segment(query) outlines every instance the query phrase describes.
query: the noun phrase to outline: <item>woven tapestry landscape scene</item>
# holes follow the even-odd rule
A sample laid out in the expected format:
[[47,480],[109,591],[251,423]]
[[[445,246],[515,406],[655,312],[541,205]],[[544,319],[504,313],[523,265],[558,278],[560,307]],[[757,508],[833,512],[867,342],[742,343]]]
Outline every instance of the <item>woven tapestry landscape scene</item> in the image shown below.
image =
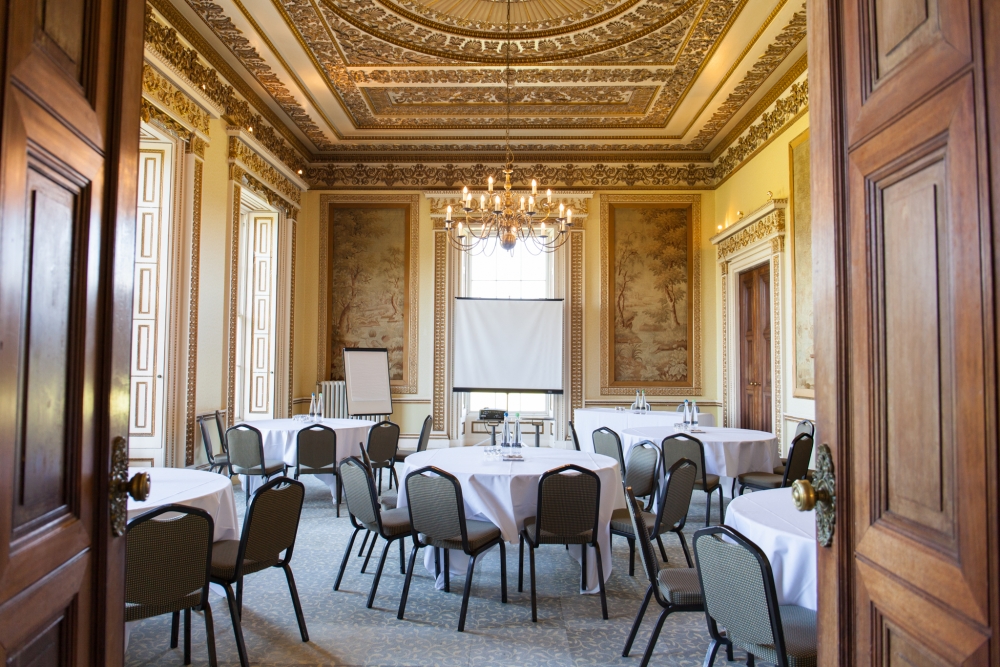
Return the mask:
[[390,379],[393,384],[405,382],[405,344],[407,332],[406,311],[409,224],[407,206],[388,206],[368,207],[359,205],[350,207],[331,206],[330,215],[331,253],[330,274],[330,371],[332,380],[344,380],[343,347],[388,348]]
[[608,325],[613,334],[613,383],[678,385],[691,383],[691,250],[690,207],[616,205],[611,208],[609,236],[610,273],[613,279],[612,310]]

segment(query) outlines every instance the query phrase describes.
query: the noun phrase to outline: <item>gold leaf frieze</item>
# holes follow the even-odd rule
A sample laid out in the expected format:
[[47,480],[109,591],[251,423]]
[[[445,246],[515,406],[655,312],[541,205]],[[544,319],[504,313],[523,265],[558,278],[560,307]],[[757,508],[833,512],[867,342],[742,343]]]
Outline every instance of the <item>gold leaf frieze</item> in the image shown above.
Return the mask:
[[206,111],[157,72],[149,65],[144,63],[142,81],[143,93],[162,104],[165,108],[174,113],[183,122],[187,122],[191,128],[207,136],[209,135],[209,128],[210,116]]
[[301,190],[263,159],[252,149],[237,137],[229,136],[229,158],[239,163],[246,169],[273,188],[286,199],[298,207],[301,202]]

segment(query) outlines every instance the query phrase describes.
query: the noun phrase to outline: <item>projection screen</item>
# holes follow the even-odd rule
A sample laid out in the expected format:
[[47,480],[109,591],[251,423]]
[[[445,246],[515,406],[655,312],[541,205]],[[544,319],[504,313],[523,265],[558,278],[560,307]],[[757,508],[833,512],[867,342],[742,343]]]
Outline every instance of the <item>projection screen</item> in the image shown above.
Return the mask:
[[453,383],[454,391],[532,392],[563,394],[563,299],[499,299],[459,297],[455,299],[453,332],[454,350]]

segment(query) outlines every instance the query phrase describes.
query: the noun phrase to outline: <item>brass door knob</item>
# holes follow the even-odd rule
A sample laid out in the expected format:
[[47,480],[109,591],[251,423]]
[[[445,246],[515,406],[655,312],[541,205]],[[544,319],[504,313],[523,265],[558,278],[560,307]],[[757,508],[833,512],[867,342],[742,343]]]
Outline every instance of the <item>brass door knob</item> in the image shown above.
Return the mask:
[[792,498],[797,510],[802,511],[811,511],[816,507],[817,501],[824,503],[830,503],[830,494],[824,489],[815,489],[809,481],[805,479],[795,480],[792,486]]
[[146,472],[143,472],[134,474],[131,479],[126,482],[120,481],[116,482],[118,493],[126,493],[134,500],[141,502],[146,500],[149,496],[151,485],[150,475]]

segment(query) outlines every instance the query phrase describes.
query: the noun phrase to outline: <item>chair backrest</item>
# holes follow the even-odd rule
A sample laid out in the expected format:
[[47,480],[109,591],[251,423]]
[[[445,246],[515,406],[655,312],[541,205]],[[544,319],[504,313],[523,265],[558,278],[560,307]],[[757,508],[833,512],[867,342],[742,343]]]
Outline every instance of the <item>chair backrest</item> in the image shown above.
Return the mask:
[[654,594],[661,605],[666,606],[661,593],[657,584],[657,579],[661,566],[652,544],[641,509],[631,487],[626,487],[625,492],[627,506],[632,524],[633,533],[636,537],[639,552],[643,568],[651,585]]
[[678,530],[684,528],[697,475],[697,465],[689,459],[683,458],[672,464],[665,475],[660,491],[655,528],[658,535],[661,526],[666,526],[671,529]]
[[574,423],[571,419],[568,423],[570,432],[574,446],[576,451],[581,451],[580,443],[578,437],[574,424]]
[[395,459],[398,447],[400,429],[398,425],[390,421],[382,421],[372,426],[369,431],[366,448],[369,459],[374,464],[383,464]]
[[567,464],[546,472],[539,478],[536,517],[536,539],[544,531],[560,538],[577,537],[590,531],[590,542],[596,541],[600,509],[601,484],[598,475],[593,471],[574,464]]
[[624,481],[625,485],[632,488],[637,497],[646,497],[653,493],[656,488],[659,476],[660,452],[659,447],[650,441],[646,440],[635,444],[629,452]]
[[228,443],[226,439],[226,422],[227,424],[226,416],[229,412],[226,410],[216,410],[215,415],[217,431],[222,444],[223,451],[228,454]]
[[424,535],[427,542],[442,540],[461,540],[464,551],[469,551],[466,523],[464,513],[464,502],[460,484],[454,476],[436,467],[427,466],[407,474],[405,486],[412,529],[415,533]]
[[811,457],[813,446],[813,439],[810,435],[803,433],[794,438],[790,446],[789,453],[782,482],[782,487],[789,486],[796,480],[805,478],[808,472],[808,465]]
[[425,419],[422,426],[418,440],[416,451],[419,452],[426,451],[428,444],[433,422],[432,415],[428,415]]
[[297,463],[300,468],[314,469],[329,468],[332,473],[337,461],[336,453],[337,443],[335,430],[323,425],[314,424],[300,430],[297,435]]
[[780,661],[786,656],[784,639],[772,571],[766,555],[755,545],[738,532],[727,526],[723,525],[701,529],[694,536],[695,559],[709,623],[724,626],[728,637],[738,646],[756,645],[773,647]]
[[661,446],[664,469],[669,469],[673,464],[682,459],[688,459],[696,465],[696,479],[706,485],[706,477],[704,451],[704,444],[698,439],[688,434],[676,433],[664,439]]
[[226,440],[229,446],[230,464],[235,467],[244,468],[250,468],[263,467],[264,458],[263,449],[263,440],[260,432],[255,428],[246,424],[239,424],[229,428],[226,432]]
[[618,463],[620,472],[624,479],[625,464],[620,439],[617,433],[608,427],[601,427],[593,432],[592,436],[595,452],[615,459]]
[[802,420],[797,425],[793,439],[802,434],[807,434],[814,439],[815,435],[815,424],[809,420]]
[[[304,486],[301,482],[282,476],[269,481],[254,492],[250,506],[245,516],[237,565],[237,574],[244,558],[254,561],[274,564],[291,559],[304,498]],[[286,552],[281,559],[281,551]]]
[[356,457],[350,457],[343,460],[340,464],[341,483],[343,486],[349,513],[361,524],[370,530],[375,530],[380,522],[380,508],[375,491],[373,478],[370,470]]
[[210,415],[197,415],[196,420],[200,429],[207,459],[210,465],[215,465],[215,458],[218,453],[226,453],[220,435],[220,429],[216,423],[215,427],[211,422],[215,422],[217,417]]
[[[207,599],[211,565],[211,551],[215,523],[205,510],[179,505],[165,505],[140,515],[128,523],[126,549],[126,586],[125,595],[127,620],[136,620],[198,605]],[[181,516],[172,519],[158,520],[160,515],[175,513]]]

